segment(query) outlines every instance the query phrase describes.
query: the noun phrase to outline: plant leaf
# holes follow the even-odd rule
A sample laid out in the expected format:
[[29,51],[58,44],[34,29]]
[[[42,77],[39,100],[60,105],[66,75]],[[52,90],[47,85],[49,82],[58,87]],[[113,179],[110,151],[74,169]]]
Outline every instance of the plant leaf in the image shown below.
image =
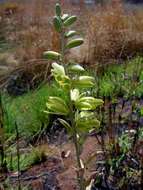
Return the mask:
[[74,64],[76,65],[70,65],[68,68],[68,70],[76,73],[83,72],[86,70],[81,66],[78,64]]
[[74,39],[68,42],[66,46],[67,49],[69,49],[77,47],[83,44],[84,42],[83,38],[76,38],[78,39]]
[[66,128],[68,133],[71,134],[72,130],[72,129],[70,125],[67,121],[64,120],[59,118],[58,120],[59,120],[62,125]]
[[97,99],[93,97],[82,97],[78,99],[77,100],[75,104],[76,106],[79,110],[95,110],[96,108],[104,103],[101,99]]
[[57,32],[61,32],[62,30],[62,23],[59,17],[57,16],[55,16],[53,20],[54,25],[55,29]]
[[89,76],[80,76],[79,78],[72,81],[73,82],[73,86],[77,88],[90,88],[94,86],[94,81],[95,81],[93,77]]
[[63,14],[63,16],[61,17],[63,21],[64,21],[69,18],[69,15],[67,14]]
[[46,111],[49,111],[51,113],[59,113],[61,115],[68,115],[69,111],[69,109],[66,103],[62,98],[56,97],[49,97],[48,102],[46,104],[48,110]]
[[59,3],[56,3],[56,14],[57,16],[61,16],[61,8]]
[[83,132],[88,132],[94,128],[98,129],[100,125],[100,123],[95,117],[94,112],[91,112],[84,111],[80,112],[76,118],[76,124],[78,131]]
[[61,56],[61,54],[57,52],[53,51],[45,51],[43,55],[44,55],[44,58],[52,60],[59,60]]
[[73,24],[77,19],[77,17],[75,16],[71,16],[67,18],[64,22],[64,26],[67,27]]
[[69,31],[65,33],[65,37],[67,38],[75,36],[77,33],[76,31],[72,30],[70,31]]

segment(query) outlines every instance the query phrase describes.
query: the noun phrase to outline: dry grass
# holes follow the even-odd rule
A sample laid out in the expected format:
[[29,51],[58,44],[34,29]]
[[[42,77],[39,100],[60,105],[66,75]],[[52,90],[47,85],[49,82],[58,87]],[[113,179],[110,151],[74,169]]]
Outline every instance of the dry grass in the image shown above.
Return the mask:
[[[1,24],[0,33],[3,28],[2,33],[8,43],[12,48],[9,53],[12,54],[14,59],[18,65],[18,71],[13,64],[13,69],[19,72],[19,69],[29,73],[29,72],[36,77],[38,73],[41,74],[42,69],[43,71],[44,79],[48,74],[49,70],[49,66],[48,62],[44,62],[41,60],[43,57],[43,52],[46,50],[53,50],[58,51],[60,48],[59,36],[58,35],[53,28],[52,24],[52,20],[54,15],[55,7],[55,1],[51,0],[33,0],[29,1],[23,0],[22,2],[14,0],[13,1],[4,3],[0,5],[0,26]],[[69,4],[64,1],[62,5],[63,7],[64,13],[72,13],[79,14],[79,7]],[[8,76],[11,70],[5,71]],[[6,74],[2,71],[2,76]],[[80,22],[79,20],[78,26]]]
[[[94,65],[97,63],[106,63],[113,62],[116,60],[121,60],[129,58],[134,56],[137,54],[143,54],[143,13],[141,9],[137,11],[126,13],[121,3],[117,1],[113,0],[112,4],[101,7],[97,7],[94,9],[89,10],[84,7],[82,1],[80,5],[81,6],[73,5],[61,0],[64,12],[71,14],[79,14],[79,20],[76,26],[75,26],[78,31],[82,31],[82,35],[86,34],[86,41],[84,46],[83,51],[80,56],[80,51],[76,52],[82,61],[90,65]],[[43,51],[49,49],[55,50],[59,50],[60,47],[59,42],[59,37],[52,27],[52,18],[54,14],[54,9],[55,1],[51,0],[48,1],[44,0],[33,0],[23,3],[5,4],[1,7],[0,11],[4,21],[5,21],[6,35],[8,42],[14,44],[14,55],[17,60],[21,63],[33,59],[41,59]],[[5,10],[12,10],[9,16]]]
[[[45,0],[33,0],[26,2],[27,1],[22,1],[22,3],[6,3],[1,6],[0,7],[0,14],[3,18],[4,21],[5,19],[6,25],[5,27],[7,31],[6,36],[7,40],[14,45],[15,49],[15,55],[17,59],[21,62],[22,61],[26,61],[30,59],[37,59],[42,58],[43,51],[49,49],[55,50],[59,50],[59,39],[58,35],[54,30],[52,26],[52,20],[54,13],[55,2],[57,1],[49,0],[48,2]],[[79,12],[80,8],[78,7],[65,2],[62,2],[62,4],[64,12],[69,13],[73,12],[79,14]]]
[[142,10],[140,10],[133,12],[129,12],[127,13],[124,9],[121,3],[116,3],[118,4],[112,4],[105,7],[100,7],[95,10],[94,15],[93,13],[89,14],[89,18],[87,34],[87,47],[86,51],[87,53],[85,58],[85,62],[91,65],[107,63],[113,62],[118,60],[119,61],[130,58],[138,54],[143,54],[143,14]]
[[[4,20],[5,18],[6,26],[7,30],[6,37],[9,43],[13,44],[13,45],[15,49],[15,54],[16,58],[20,61],[26,61],[30,59],[34,59],[41,58],[42,56],[43,51],[51,46],[52,33],[51,28],[50,19],[53,14],[51,11],[52,9],[48,8],[53,6],[52,5],[44,6],[44,1],[42,0],[35,0],[27,3],[16,3],[12,4],[6,3],[1,7],[1,13]],[[6,14],[8,9],[11,14]],[[15,11],[15,10],[19,10],[20,11]]]

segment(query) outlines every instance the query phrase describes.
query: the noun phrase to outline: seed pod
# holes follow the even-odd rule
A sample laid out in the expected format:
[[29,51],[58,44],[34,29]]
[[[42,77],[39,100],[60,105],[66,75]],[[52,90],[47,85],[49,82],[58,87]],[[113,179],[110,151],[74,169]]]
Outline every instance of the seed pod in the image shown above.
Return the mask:
[[61,16],[61,8],[59,3],[57,3],[56,6],[56,14],[57,16]]
[[77,19],[77,17],[76,16],[72,16],[70,17],[64,21],[64,26],[67,27],[73,24]]
[[61,56],[62,55],[58,53],[53,51],[47,51],[45,52],[44,53],[44,58],[52,60],[59,60]]
[[77,32],[73,30],[70,31],[66,33],[65,34],[66,39],[67,38],[72,37],[77,34]]
[[85,42],[84,41],[82,38],[79,38],[69,41],[67,45],[66,46],[67,50],[68,49],[80,46],[81,45]]
[[59,17],[55,16],[53,20],[54,25],[55,29],[57,32],[61,32],[62,30],[62,23]]

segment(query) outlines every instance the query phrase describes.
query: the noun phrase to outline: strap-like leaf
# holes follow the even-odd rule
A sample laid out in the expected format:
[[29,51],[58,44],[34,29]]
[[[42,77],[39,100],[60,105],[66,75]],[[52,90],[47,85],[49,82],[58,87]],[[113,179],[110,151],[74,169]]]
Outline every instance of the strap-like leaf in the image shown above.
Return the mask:
[[72,129],[69,123],[66,121],[60,118],[58,119],[62,125],[66,128],[68,133],[71,133],[72,131]]

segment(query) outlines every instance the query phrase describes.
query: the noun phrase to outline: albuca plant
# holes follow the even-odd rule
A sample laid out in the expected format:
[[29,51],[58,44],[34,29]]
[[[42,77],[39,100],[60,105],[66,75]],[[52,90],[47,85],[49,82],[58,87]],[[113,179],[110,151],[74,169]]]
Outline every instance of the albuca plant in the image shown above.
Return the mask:
[[61,39],[61,51],[60,53],[52,51],[48,51],[44,52],[44,57],[57,62],[52,63],[52,67],[51,71],[54,78],[59,85],[59,87],[65,91],[67,96],[67,102],[61,98],[56,96],[52,97],[49,97],[47,103],[46,102],[47,109],[45,112],[49,114],[54,114],[64,116],[69,120],[59,119],[59,120],[67,130],[73,138],[73,142],[75,146],[77,163],[77,177],[80,190],[85,190],[87,185],[86,181],[84,177],[85,171],[85,165],[81,159],[81,155],[83,147],[83,145],[89,131],[94,129],[98,129],[101,123],[96,119],[94,110],[99,106],[103,104],[103,101],[94,97],[86,95],[87,89],[90,90],[94,85],[94,78],[90,76],[84,75],[85,69],[81,66],[77,64],[71,64],[65,63],[65,58],[66,52],[70,49],[81,45],[85,41],[81,38],[75,38],[77,33],[73,30],[67,31],[68,27],[70,27],[77,20],[77,16],[70,16],[67,14],[62,14],[61,8],[59,4],[56,4],[56,15],[53,21],[55,29],[60,35]]

